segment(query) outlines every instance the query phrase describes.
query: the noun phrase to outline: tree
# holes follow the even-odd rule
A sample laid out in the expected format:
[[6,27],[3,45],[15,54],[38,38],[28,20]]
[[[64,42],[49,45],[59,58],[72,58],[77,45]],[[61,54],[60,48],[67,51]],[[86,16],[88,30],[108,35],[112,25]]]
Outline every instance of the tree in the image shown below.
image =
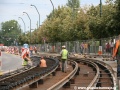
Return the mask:
[[87,13],[89,17],[89,27],[93,37],[98,39],[103,38],[110,37],[114,35],[115,35],[116,32],[114,30],[113,24],[114,26],[113,22],[114,24],[113,17],[116,11],[114,7],[114,3],[113,2],[109,2],[108,4],[108,1],[106,5],[102,5],[102,14],[100,18],[100,7],[98,6],[93,7],[95,6],[91,6],[91,7],[87,12]]
[[114,21],[113,26],[114,26],[114,30],[116,33],[116,35],[120,34],[120,17],[119,19],[120,13],[120,0],[116,0],[114,8],[115,7],[116,8],[116,12],[113,17]]
[[80,1],[78,0],[68,0],[68,3],[65,5],[69,6],[69,7],[74,9],[75,8],[79,8],[80,6]]
[[17,21],[13,20],[8,21],[4,22],[1,24],[2,28],[1,33],[2,35],[1,36],[2,40],[5,45],[15,45],[15,41],[16,42],[18,38],[21,33],[21,30],[19,26]]
[[[120,25],[119,24],[119,12],[120,10],[117,9],[117,13],[116,12],[116,8],[115,8],[117,5],[117,8],[119,7],[117,1],[116,4],[112,1],[114,0],[108,0],[105,5],[102,5],[102,16],[100,17],[100,5],[87,7],[81,8],[80,9],[78,0],[68,0],[67,7],[65,6],[58,6],[58,8],[56,9],[54,9],[54,13],[52,12],[49,14],[47,18],[42,25],[37,31],[37,35],[36,36],[36,32],[32,32],[32,35],[33,39],[37,38],[37,43],[43,43],[43,39],[44,37],[47,41],[48,42],[60,42],[78,40],[93,39],[97,39],[109,37],[119,34],[120,30],[118,30]],[[27,36],[27,40],[29,43],[29,33],[25,36]],[[34,39],[32,42],[32,43],[36,43]],[[23,37],[21,38],[22,42],[24,40]],[[79,14],[78,12],[79,10]]]

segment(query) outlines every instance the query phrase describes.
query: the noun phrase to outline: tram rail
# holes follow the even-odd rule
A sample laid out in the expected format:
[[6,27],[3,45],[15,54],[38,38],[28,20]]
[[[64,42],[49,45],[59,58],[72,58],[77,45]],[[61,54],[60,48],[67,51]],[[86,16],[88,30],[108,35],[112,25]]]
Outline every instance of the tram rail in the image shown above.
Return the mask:
[[[47,68],[41,68],[38,66],[36,66],[23,72],[16,74],[9,76],[11,77],[7,77],[5,78],[0,80],[0,90],[18,90],[23,88],[24,87],[31,85],[41,79],[47,76],[51,73],[55,71],[57,68],[59,64],[58,60],[53,59],[49,58],[45,58],[47,62]],[[40,59],[40,57],[38,57],[37,61],[41,60]]]
[[[111,90],[116,90],[116,74],[110,65],[106,64],[105,62],[99,61],[95,58],[87,58],[89,57],[82,58],[70,57],[68,63],[69,61],[69,63],[73,68],[73,70],[65,76],[60,76],[63,77],[60,81],[59,79],[54,85],[48,84],[50,85],[49,88],[43,89],[46,90],[70,90],[77,89],[77,87],[84,87],[80,85],[84,85],[87,89],[79,89],[82,90],[100,90],[102,89],[98,89],[96,88],[103,87],[113,87],[113,89],[110,89]],[[40,80],[41,79],[46,77],[56,70],[58,67],[58,65],[60,63],[56,62],[57,64],[55,67],[51,68],[49,68],[50,70],[51,71],[47,70],[43,71],[43,72],[38,74],[37,72],[34,76],[34,78],[32,74],[28,77],[24,79],[26,80],[22,79],[30,82],[24,82],[24,83],[16,85],[14,89],[22,89],[24,87],[29,86],[34,83]],[[47,53],[46,57],[50,57],[48,58],[56,61],[57,61],[59,57],[59,55],[48,55]],[[88,68],[89,69],[90,69],[89,73],[87,72],[81,73],[82,71],[80,68],[82,67],[82,65],[84,69],[84,66]],[[72,86],[68,88],[63,88],[67,85],[71,84],[70,85]],[[111,82],[108,85],[104,85],[108,82]],[[46,87],[46,84],[44,84],[41,86]],[[33,71],[35,70],[30,70],[30,72],[34,73]],[[19,78],[16,78],[16,80],[19,80],[19,84],[20,82]],[[86,75],[88,77],[85,79],[82,78],[85,78]],[[74,83],[74,85],[72,79],[75,80]],[[92,78],[90,74],[90,72],[92,74]],[[54,78],[52,78],[52,79],[54,83]],[[92,89],[90,88],[94,88],[93,87],[97,89]],[[103,89],[105,90],[109,90],[109,89]],[[43,90],[41,87],[40,90]],[[94,56],[92,57],[96,57],[98,56]],[[84,83],[84,79],[86,82]],[[27,89],[26,89],[24,90],[29,90]],[[26,73],[28,72],[27,70]],[[31,76],[32,76],[33,77],[29,77]],[[32,78],[32,80],[30,79]],[[87,80],[88,79],[90,80]],[[68,83],[70,84],[67,84]]]

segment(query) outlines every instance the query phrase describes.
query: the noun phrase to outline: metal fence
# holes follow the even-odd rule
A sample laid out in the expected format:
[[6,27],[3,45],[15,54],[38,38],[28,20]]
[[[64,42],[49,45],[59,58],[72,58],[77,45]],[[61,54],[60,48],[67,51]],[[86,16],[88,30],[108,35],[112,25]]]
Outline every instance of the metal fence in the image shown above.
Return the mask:
[[[104,38],[97,40],[99,39],[84,40],[71,41],[61,42],[51,43],[47,43],[34,45],[32,45],[37,47],[37,51],[40,52],[47,52],[56,53],[60,53],[62,45],[65,45],[67,50],[71,53],[87,54],[92,54],[90,53],[98,54],[100,44],[100,40],[101,40],[102,52],[102,54],[107,54],[111,55],[112,53],[113,47],[117,38],[119,37],[117,36],[113,36],[115,37]],[[108,42],[109,44],[109,50],[107,50]]]
[[[56,53],[60,53],[61,49],[63,48],[60,48],[64,45],[65,45],[67,50],[71,53],[87,54],[92,54],[92,53],[94,54],[98,54],[100,43],[101,40],[102,52],[102,54],[112,55],[112,51],[115,43],[119,36],[115,36],[113,37],[98,39],[85,40],[69,41],[64,42],[48,43],[43,42],[45,43],[43,44],[36,44],[32,45],[32,47],[36,47],[38,53],[39,52],[45,52]],[[18,47],[19,53],[21,53],[21,46]],[[109,42],[109,49],[107,49],[108,45]]]

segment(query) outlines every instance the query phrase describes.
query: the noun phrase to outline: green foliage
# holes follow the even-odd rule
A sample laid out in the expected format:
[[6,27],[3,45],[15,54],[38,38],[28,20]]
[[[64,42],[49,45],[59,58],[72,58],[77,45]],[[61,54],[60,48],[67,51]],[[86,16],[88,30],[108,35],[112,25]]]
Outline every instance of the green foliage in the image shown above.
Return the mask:
[[68,0],[68,2],[69,3],[65,4],[71,8],[79,8],[80,6],[80,1],[78,0]]
[[114,19],[113,23],[114,31],[116,32],[116,36],[119,32],[120,35],[120,17],[119,19],[120,13],[120,0],[116,0],[114,8],[116,8],[116,12],[114,16],[113,17],[113,21]]
[[91,6],[91,7],[87,13],[88,13],[90,21],[89,19],[89,27],[93,37],[99,39],[99,38],[103,38],[112,36],[116,34],[116,32],[114,28],[114,24],[113,24],[114,22],[113,17],[115,14],[116,13],[116,9],[114,7],[114,3],[110,2],[108,4],[108,1],[106,5],[102,5],[102,13],[100,18],[100,6],[95,6],[97,7]]
[[[118,35],[120,32],[120,17],[119,19],[120,11],[120,1],[118,0],[114,1],[116,0],[106,0],[106,4],[104,5],[102,5],[101,12],[101,17],[100,14],[100,5],[96,6],[86,6],[82,8],[80,8],[80,4],[79,0],[68,0],[67,6],[58,6],[58,8],[51,12],[47,17],[47,18],[39,29],[34,30],[32,33],[32,40],[31,42],[32,44],[37,43],[44,43],[44,39],[47,42],[58,42],[73,41],[78,40],[93,39],[97,39],[110,37],[116,35]],[[19,35],[19,40],[21,43],[29,43],[30,41],[30,32],[26,33],[28,34],[22,34],[20,37]],[[16,32],[11,32],[11,34],[14,34]],[[7,32],[6,36],[8,34]],[[8,27],[10,26],[6,26]],[[9,28],[5,28],[7,29]]]
[[16,42],[21,32],[21,30],[19,26],[17,21],[13,20],[11,20],[9,21],[4,22],[1,24],[2,28],[0,32],[1,32],[1,40],[2,42],[0,43],[4,43],[6,45],[15,45],[15,40]]
[[[115,25],[113,23],[115,22],[113,18],[116,12],[116,9],[114,7],[115,5],[113,1],[106,2],[106,5],[102,5],[102,13],[100,18],[100,6],[92,6],[88,8],[88,7],[73,9],[72,5],[73,1],[71,0],[69,0],[67,4],[69,7],[64,6],[60,7],[59,8],[54,10],[54,18],[50,13],[49,17],[44,23],[41,28],[41,30],[39,30],[42,37],[46,37],[47,38],[47,42],[58,42],[71,41],[76,40],[91,39],[95,38],[96,39],[108,37],[112,36],[116,34],[117,34],[115,29],[114,28]],[[78,12],[79,10],[79,14]]]

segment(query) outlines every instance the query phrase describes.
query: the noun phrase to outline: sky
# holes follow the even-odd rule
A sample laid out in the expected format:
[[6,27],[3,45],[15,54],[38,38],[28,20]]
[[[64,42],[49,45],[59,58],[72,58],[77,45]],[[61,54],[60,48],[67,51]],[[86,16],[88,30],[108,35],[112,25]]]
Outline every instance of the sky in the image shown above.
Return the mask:
[[[36,27],[37,29],[37,24],[39,21],[39,13],[38,15],[37,10],[38,10],[40,14],[40,24],[42,25],[43,22],[53,9],[53,7],[50,1],[51,0],[0,0],[0,23],[5,22],[10,20],[14,20],[18,21],[19,25],[20,25],[22,30],[23,30],[23,32],[25,31],[29,31],[30,29],[30,21],[31,19],[31,28],[33,31]],[[82,7],[86,5],[98,5],[100,2],[100,0],[80,0],[80,6]],[[54,7],[55,8],[59,7],[57,6],[62,6],[66,5],[66,4],[68,0],[52,0]],[[36,11],[35,7],[31,6],[31,4],[36,6],[37,9]],[[102,2],[103,4],[105,0],[102,0]],[[23,21],[26,22],[25,23],[25,26],[24,25]],[[26,14],[22,12],[26,12],[27,14]],[[18,18],[19,17],[20,17],[23,19]],[[1,29],[1,25],[0,25],[0,29]],[[27,16],[28,13],[29,17]],[[25,29],[24,31],[24,27],[26,28]],[[30,19],[29,18],[30,16]],[[22,20],[24,21],[21,20],[24,19]]]

